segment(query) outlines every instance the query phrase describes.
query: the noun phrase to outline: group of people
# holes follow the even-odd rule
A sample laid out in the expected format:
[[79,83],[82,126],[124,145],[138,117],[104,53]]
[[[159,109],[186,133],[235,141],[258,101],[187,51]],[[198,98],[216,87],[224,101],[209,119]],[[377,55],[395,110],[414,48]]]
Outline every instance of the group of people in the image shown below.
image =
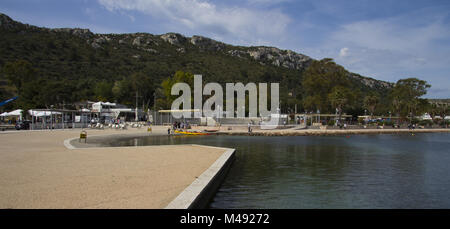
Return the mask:
[[168,128],[168,134],[170,135],[174,130],[181,129],[190,129],[190,127],[189,123],[180,122],[176,121],[177,122],[174,122],[171,128]]
[[343,123],[339,123],[336,125],[338,125],[340,129],[347,129],[347,123],[341,124]]
[[191,126],[187,123],[181,122],[177,122],[177,121],[173,123],[173,129],[189,129],[190,127]]
[[409,130],[414,130],[416,128],[416,124],[409,124],[408,127]]

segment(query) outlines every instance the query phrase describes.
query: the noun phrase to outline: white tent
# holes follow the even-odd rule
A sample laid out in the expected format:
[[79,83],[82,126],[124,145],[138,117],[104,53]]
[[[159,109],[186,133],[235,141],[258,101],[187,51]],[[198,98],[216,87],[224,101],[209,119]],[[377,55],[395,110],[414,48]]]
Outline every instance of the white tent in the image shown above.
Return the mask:
[[420,118],[423,120],[432,120],[431,116],[427,113],[426,113]]
[[57,112],[45,111],[39,111],[29,110],[28,113],[33,116],[40,117],[46,116],[57,115],[61,114],[61,112]]
[[100,102],[102,101],[94,103],[92,105],[92,111],[95,112],[102,112],[103,106],[114,107],[117,105],[115,103],[105,102]]
[[23,109],[22,111],[22,109],[19,109],[9,112],[7,116],[21,116],[22,114]]
[[446,116],[445,115],[444,120],[450,120],[450,116]]
[[15,116],[19,116],[19,119],[22,120],[22,111],[24,110],[20,109],[15,110],[10,112],[5,112],[0,115],[3,117],[8,117]]

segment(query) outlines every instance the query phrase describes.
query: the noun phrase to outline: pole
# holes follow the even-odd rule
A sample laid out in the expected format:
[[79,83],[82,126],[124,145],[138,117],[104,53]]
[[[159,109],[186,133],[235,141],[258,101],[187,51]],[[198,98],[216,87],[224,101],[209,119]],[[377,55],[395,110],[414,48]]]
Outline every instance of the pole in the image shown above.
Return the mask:
[[136,101],[135,116],[135,120],[137,123],[138,119],[138,91],[136,91]]
[[50,130],[54,129],[53,128],[53,121],[52,110],[50,111],[51,125]]
[[321,122],[320,119],[320,110],[318,110],[318,122],[320,123]]
[[142,97],[143,96],[138,96],[138,91],[136,91],[136,103],[135,116],[135,120],[137,123],[138,119],[138,97]]

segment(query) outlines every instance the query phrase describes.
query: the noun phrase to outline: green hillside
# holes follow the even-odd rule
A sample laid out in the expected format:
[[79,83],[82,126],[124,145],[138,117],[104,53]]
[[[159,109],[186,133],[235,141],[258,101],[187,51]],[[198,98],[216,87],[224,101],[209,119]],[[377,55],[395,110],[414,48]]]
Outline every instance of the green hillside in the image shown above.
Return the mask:
[[[302,76],[305,70],[314,60],[307,56],[290,51],[269,47],[245,47],[229,45],[200,36],[188,37],[173,33],[157,35],[143,33],[127,34],[95,34],[86,29],[48,29],[23,24],[13,20],[4,14],[0,14],[0,96],[2,100],[18,94],[20,99],[5,108],[10,109],[18,107],[27,109],[36,108],[60,107],[75,102],[89,100],[104,100],[113,101],[133,106],[135,102],[135,94],[137,89],[141,103],[148,107],[153,107],[156,100],[164,96],[161,89],[161,82],[171,76],[177,71],[189,72],[195,74],[202,74],[204,83],[211,82],[225,83],[230,82],[279,82],[282,111],[289,113],[297,103],[299,111],[303,109],[303,99],[306,95],[302,89]],[[361,97],[369,93],[375,93],[382,96],[387,94],[392,84],[347,72],[346,73],[352,88],[359,89]],[[156,108],[167,108],[157,103]]]

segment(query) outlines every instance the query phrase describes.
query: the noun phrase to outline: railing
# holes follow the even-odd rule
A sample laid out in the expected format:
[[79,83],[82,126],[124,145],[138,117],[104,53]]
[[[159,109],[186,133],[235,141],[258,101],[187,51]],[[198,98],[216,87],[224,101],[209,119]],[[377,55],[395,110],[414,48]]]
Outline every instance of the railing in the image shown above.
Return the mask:
[[30,129],[33,130],[54,129],[63,129],[82,128],[87,128],[90,123],[50,123],[37,122],[30,124]]

